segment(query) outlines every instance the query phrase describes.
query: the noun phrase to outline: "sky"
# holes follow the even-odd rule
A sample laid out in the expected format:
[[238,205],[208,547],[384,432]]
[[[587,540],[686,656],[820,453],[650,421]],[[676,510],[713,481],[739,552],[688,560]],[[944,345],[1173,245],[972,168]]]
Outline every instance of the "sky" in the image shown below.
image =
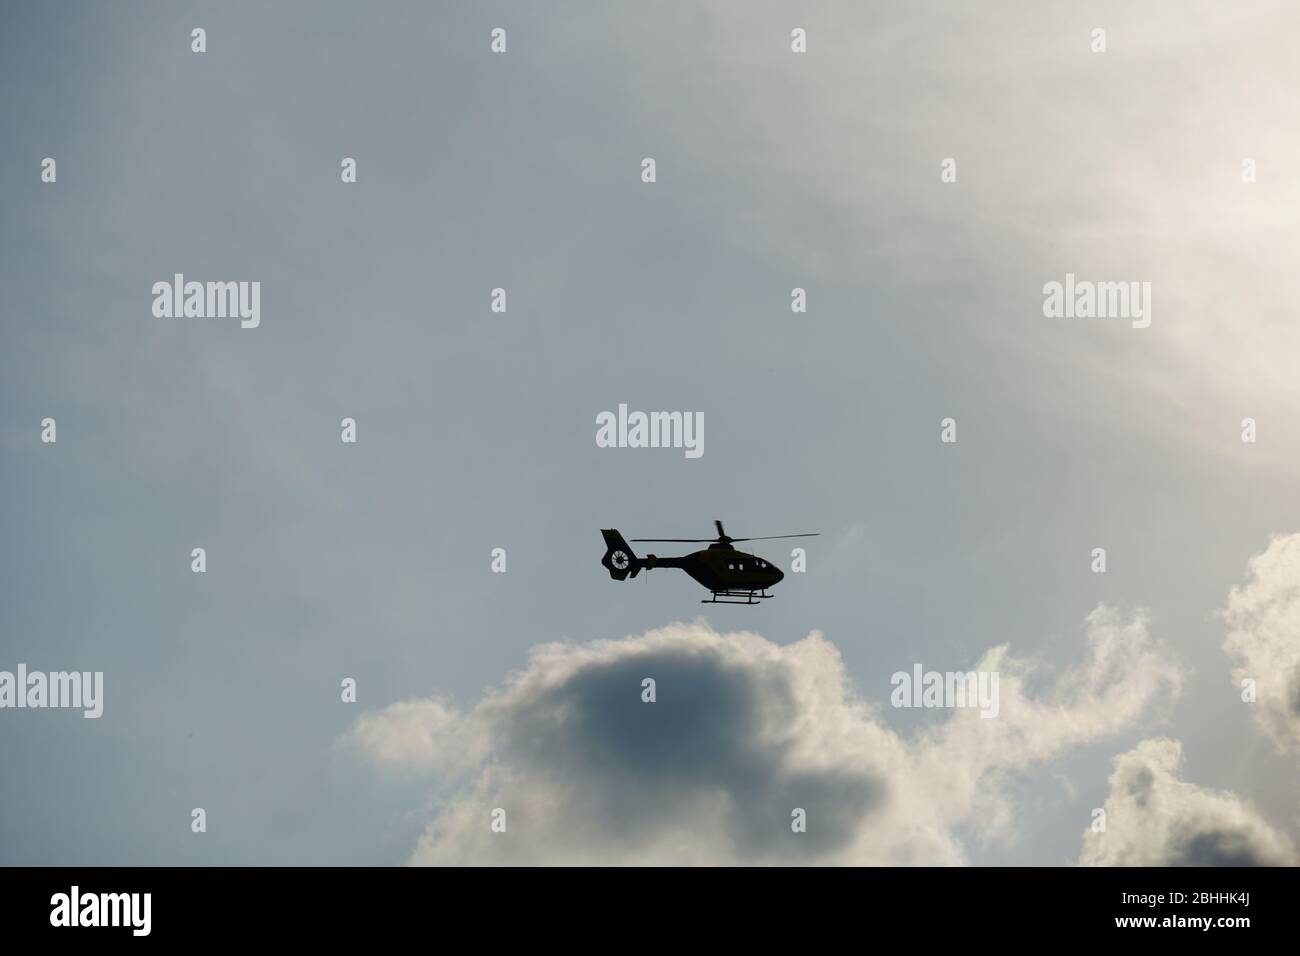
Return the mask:
[[[0,864],[786,863],[1036,865],[1297,862],[1300,731],[1300,379],[1295,375],[1300,141],[1288,120],[1300,80],[1293,49],[1300,13],[1284,2],[1036,3],[573,3],[191,4],[5,4],[0,39],[0,283],[0,671],[103,671],[103,717],[56,709],[0,709]],[[633,537],[708,537],[717,518],[734,537],[818,531],[821,537],[751,546],[787,573],[761,607],[705,606],[699,585],[667,568],[612,582],[600,564],[602,527]],[[891,705],[891,676],[914,668],[1000,674],[1000,714]],[[260,322],[155,316],[152,287],[179,272],[196,281],[260,281]],[[619,406],[703,414],[705,451],[597,447],[596,416]],[[1151,321],[1047,317],[1043,287],[1066,279],[1151,283]]]

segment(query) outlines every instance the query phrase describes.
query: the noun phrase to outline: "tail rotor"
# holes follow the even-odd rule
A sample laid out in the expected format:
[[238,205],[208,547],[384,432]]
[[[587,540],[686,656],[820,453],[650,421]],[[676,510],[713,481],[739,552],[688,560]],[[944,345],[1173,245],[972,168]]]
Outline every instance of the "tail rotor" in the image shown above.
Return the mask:
[[644,563],[639,559],[626,541],[616,529],[602,529],[602,535],[606,544],[606,551],[600,563],[608,570],[611,577],[616,580],[624,580],[630,576],[635,577],[641,569]]

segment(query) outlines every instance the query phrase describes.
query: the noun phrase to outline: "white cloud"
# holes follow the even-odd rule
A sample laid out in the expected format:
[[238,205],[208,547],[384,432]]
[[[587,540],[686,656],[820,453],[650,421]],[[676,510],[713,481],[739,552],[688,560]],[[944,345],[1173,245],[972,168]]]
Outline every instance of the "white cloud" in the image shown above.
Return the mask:
[[379,764],[418,772],[423,771],[457,769],[463,766],[463,760],[473,752],[473,748],[458,745],[458,737],[469,729],[451,705],[442,699],[401,700],[379,713],[366,713],[357,719],[349,732],[350,742],[369,755]]
[[1173,701],[1182,688],[1183,673],[1149,634],[1149,621],[1140,613],[1125,621],[1117,610],[1100,605],[1085,620],[1087,654],[1081,664],[1054,677],[1041,694],[1031,694],[1026,686],[1041,668],[1028,661],[1011,657],[1006,645],[990,650],[975,669],[999,671],[1002,713],[998,720],[984,720],[971,710],[959,711],[920,741],[914,758],[923,778],[935,781],[948,815],[960,818],[964,807],[980,807],[976,830],[987,837],[1006,835],[1011,810],[996,789],[987,786],[990,771],[1016,770],[1050,758],[1071,747],[1106,738],[1136,724],[1153,703]]
[[1261,818],[1242,798],[1230,792],[1207,790],[1177,778],[1182,756],[1181,742],[1165,738],[1152,738],[1116,758],[1105,808],[1105,832],[1086,831],[1080,861],[1081,865],[1158,866],[1208,865],[1296,865],[1298,856],[1288,838]]
[[[782,863],[961,864],[967,860],[955,826],[1001,833],[1011,813],[1002,788],[1008,775],[1134,724],[1156,704],[1176,696],[1181,678],[1138,616],[1127,621],[1101,607],[1087,618],[1085,659],[1077,666],[1050,676],[999,646],[980,663],[1001,673],[999,717],[983,720],[973,711],[959,711],[909,741],[886,726],[878,709],[853,694],[837,648],[817,632],[783,647],[750,632],[716,633],[704,623],[677,624],[622,640],[539,645],[525,667],[459,714],[442,702],[406,701],[358,719],[347,739],[381,766],[438,773],[444,794],[412,856],[413,863]],[[807,833],[791,832],[791,811],[798,806],[807,812]],[[657,702],[641,701],[643,677],[656,679]],[[490,831],[491,811],[506,810],[506,833]],[[1043,689],[1031,695],[1026,684],[1039,678]],[[888,699],[888,677],[882,677],[879,696]]]
[[1255,719],[1283,752],[1300,753],[1300,534],[1273,537],[1267,549],[1250,560],[1248,582],[1230,591],[1225,617],[1229,632],[1223,648],[1233,661],[1232,680],[1238,689],[1247,678],[1255,682],[1257,698],[1253,705]]

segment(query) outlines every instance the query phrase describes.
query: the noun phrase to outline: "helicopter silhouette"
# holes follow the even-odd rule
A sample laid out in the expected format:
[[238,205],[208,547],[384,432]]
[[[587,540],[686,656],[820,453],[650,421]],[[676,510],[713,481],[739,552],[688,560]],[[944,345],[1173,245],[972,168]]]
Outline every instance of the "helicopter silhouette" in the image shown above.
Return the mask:
[[711,539],[631,539],[635,542],[686,543],[710,543],[708,548],[680,557],[637,556],[617,529],[601,529],[607,548],[601,562],[613,579],[621,581],[636,576],[642,569],[665,568],[679,568],[711,592],[711,598],[700,603],[758,604],[763,599],[773,597],[765,591],[782,580],[785,573],[761,557],[739,551],[732,546],[736,542],[814,536],[819,533],[806,533],[774,536],[735,538],[726,535],[721,521],[714,519],[719,537]]

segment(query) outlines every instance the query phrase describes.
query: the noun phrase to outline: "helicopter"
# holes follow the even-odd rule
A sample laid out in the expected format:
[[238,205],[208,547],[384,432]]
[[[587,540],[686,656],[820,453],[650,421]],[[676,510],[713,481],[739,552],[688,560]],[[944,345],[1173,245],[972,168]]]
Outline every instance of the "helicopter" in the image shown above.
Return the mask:
[[737,542],[815,536],[819,533],[810,533],[757,537],[733,538],[727,535],[720,520],[714,521],[719,536],[712,539],[632,539],[633,542],[709,543],[709,547],[681,557],[658,557],[652,554],[639,558],[617,529],[601,529],[607,549],[601,561],[613,579],[621,581],[636,576],[642,569],[665,568],[679,568],[711,592],[711,598],[700,603],[758,604],[763,599],[774,597],[766,589],[783,580],[784,572],[763,558],[736,550],[732,545]]

